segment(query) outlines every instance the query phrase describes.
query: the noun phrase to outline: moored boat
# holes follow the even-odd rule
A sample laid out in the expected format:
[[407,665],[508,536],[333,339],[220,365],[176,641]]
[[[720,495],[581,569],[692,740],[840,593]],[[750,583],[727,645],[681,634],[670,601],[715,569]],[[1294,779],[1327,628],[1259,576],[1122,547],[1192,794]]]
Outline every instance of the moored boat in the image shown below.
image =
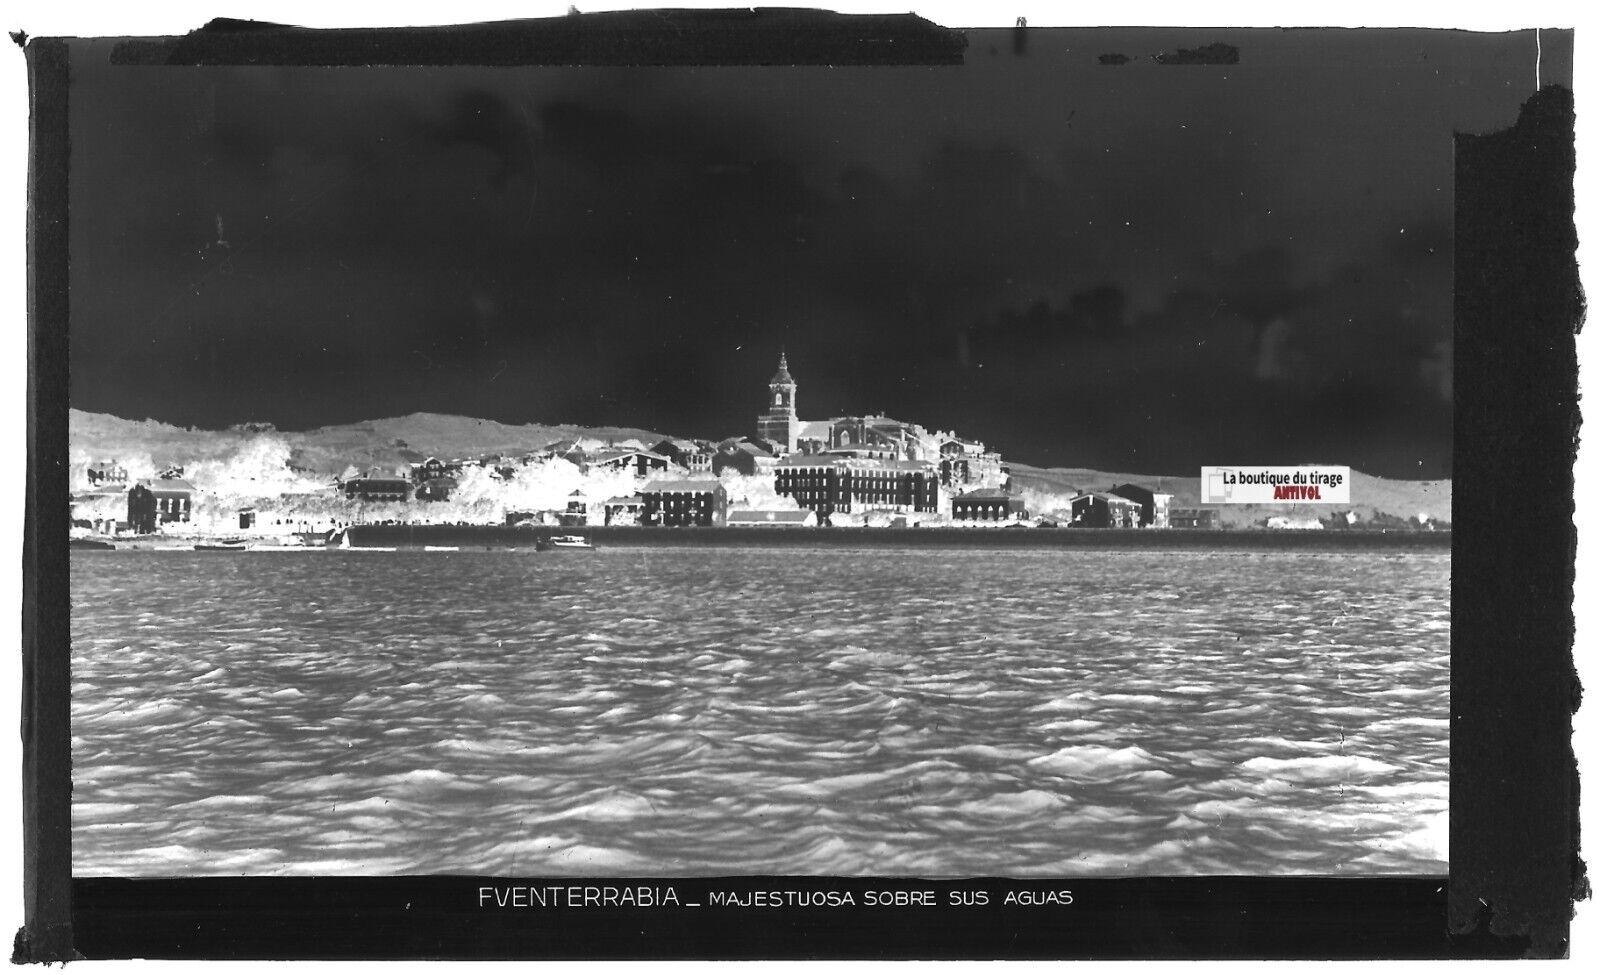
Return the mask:
[[221,552],[243,552],[249,548],[243,540],[235,539],[225,539],[212,542],[195,543],[194,551]]
[[536,542],[536,551],[565,550],[593,550],[593,545],[587,537],[580,535],[558,535],[540,539]]

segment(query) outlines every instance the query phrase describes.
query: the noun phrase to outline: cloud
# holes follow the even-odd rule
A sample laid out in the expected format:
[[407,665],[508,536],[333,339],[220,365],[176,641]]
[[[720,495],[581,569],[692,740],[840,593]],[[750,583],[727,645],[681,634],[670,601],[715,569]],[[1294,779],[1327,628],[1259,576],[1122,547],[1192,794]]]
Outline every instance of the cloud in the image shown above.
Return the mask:
[[[1026,58],[977,59],[959,74],[847,73],[807,69],[737,72],[567,69],[333,72],[281,69],[82,73],[75,143],[88,147],[74,168],[74,404],[209,425],[268,418],[288,428],[430,409],[510,420],[634,423],[694,436],[748,432],[776,347],[788,347],[810,415],[879,409],[984,438],[1018,459],[1156,469],[1252,436],[1273,447],[1326,435],[1351,454],[1409,423],[1412,400],[1448,410],[1449,254],[1448,153],[1429,150],[1460,117],[1435,111],[1459,99],[1428,65],[1393,69],[1428,90],[1375,114],[1355,106],[1394,88],[1390,76],[1340,68],[1349,87],[1330,103],[1245,72],[1172,84],[1179,70],[1111,71],[1043,36]],[[1365,391],[1354,414],[1294,426],[1355,390]],[[1250,65],[1271,48],[1305,38],[1252,38]],[[221,213],[230,246],[214,247]]]

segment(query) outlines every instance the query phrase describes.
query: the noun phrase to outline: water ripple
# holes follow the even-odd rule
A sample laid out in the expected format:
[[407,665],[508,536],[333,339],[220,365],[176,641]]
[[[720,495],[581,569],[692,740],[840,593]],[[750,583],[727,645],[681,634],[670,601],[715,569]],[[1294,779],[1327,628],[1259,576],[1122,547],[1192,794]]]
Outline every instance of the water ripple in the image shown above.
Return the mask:
[[421,553],[286,560],[164,552],[73,553],[74,870],[80,875],[506,873],[557,875],[773,873],[906,875],[1397,874],[1447,869],[1449,558],[1441,552],[1390,558],[1354,553],[1043,552],[607,549],[574,559],[519,553]]

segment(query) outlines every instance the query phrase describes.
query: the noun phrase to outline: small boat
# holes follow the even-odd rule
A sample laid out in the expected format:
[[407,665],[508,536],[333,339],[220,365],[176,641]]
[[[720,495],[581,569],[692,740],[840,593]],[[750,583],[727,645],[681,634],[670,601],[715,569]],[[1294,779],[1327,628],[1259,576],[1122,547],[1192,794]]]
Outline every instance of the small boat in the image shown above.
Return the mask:
[[544,551],[564,549],[592,549],[593,545],[586,536],[578,535],[559,535],[537,540],[536,545],[536,551]]
[[339,530],[330,536],[326,544],[326,548],[350,552],[396,552],[398,547],[390,546],[379,546],[353,545],[350,530],[347,528]]
[[115,550],[116,546],[112,542],[90,538],[71,538],[69,542],[69,549],[76,550]]
[[212,542],[195,543],[194,551],[225,552],[241,552],[246,551],[248,547],[243,540],[231,539],[225,539]]
[[423,551],[432,552],[456,552],[460,551],[460,546],[447,546],[425,545]]

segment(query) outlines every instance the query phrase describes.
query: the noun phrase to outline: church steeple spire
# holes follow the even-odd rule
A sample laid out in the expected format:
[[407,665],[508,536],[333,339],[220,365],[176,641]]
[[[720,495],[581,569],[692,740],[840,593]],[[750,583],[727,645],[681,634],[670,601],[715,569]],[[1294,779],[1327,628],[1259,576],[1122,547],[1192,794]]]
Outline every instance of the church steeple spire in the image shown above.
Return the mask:
[[786,351],[781,351],[778,369],[769,383],[769,395],[766,412],[758,417],[758,434],[761,438],[775,442],[791,453],[797,449],[800,423],[796,413],[796,400],[797,384],[789,372]]
[[786,356],[786,352],[780,352],[780,359],[777,371],[771,381],[771,385],[784,384],[794,385],[794,381],[788,370],[788,366]]

